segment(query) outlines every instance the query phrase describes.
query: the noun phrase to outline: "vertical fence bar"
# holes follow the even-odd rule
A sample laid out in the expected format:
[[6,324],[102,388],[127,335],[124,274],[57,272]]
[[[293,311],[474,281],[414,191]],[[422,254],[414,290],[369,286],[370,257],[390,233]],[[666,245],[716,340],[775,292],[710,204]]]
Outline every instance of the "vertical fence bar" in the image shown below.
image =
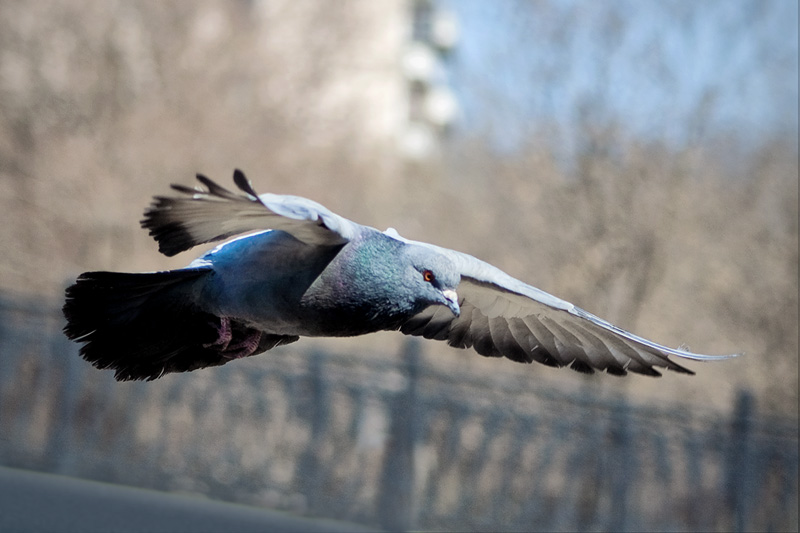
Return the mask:
[[637,457],[635,439],[630,418],[630,409],[628,403],[623,400],[615,410],[616,415],[612,417],[612,424],[610,428],[610,447],[611,455],[609,463],[611,469],[608,473],[611,480],[611,506],[607,525],[608,531],[629,531],[633,529],[631,523],[630,500],[632,486],[636,479]]
[[309,508],[316,514],[324,513],[325,504],[327,499],[323,493],[324,487],[324,470],[323,448],[329,425],[330,413],[328,385],[324,376],[323,367],[324,354],[315,351],[310,357],[309,380],[310,393],[307,402],[303,402],[309,411],[303,414],[310,420],[310,437],[309,442],[298,460],[296,478],[299,491],[305,496]]
[[741,390],[738,395],[732,421],[729,441],[726,480],[726,498],[734,516],[734,531],[748,531],[749,518],[751,502],[753,470],[751,462],[752,456],[751,449],[754,445],[753,440],[754,436],[752,430],[754,406],[755,402],[751,393]]
[[414,526],[416,518],[416,507],[414,499],[415,473],[414,453],[418,431],[418,386],[420,359],[419,340],[411,338],[406,342],[403,356],[407,378],[407,385],[405,390],[395,396],[391,403],[390,412],[390,433],[385,451],[381,481],[378,515],[381,526],[388,531],[407,531]]
[[52,336],[49,345],[49,357],[56,363],[50,370],[50,379],[55,382],[51,389],[56,396],[55,407],[52,417],[53,422],[49,432],[47,445],[45,449],[45,458],[48,470],[56,473],[65,474],[70,472],[74,460],[70,453],[70,439],[74,425],[74,413],[78,389],[78,364],[80,363],[75,345],[62,335]]

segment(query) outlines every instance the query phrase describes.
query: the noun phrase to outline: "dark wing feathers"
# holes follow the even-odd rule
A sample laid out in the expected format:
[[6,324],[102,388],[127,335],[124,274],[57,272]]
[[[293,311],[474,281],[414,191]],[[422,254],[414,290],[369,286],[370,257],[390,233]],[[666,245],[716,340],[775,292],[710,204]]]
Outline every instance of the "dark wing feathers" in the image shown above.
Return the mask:
[[[506,316],[483,311],[471,302],[475,286],[466,278],[459,287],[462,313],[457,319],[447,309],[440,306],[430,307],[401,326],[401,332],[435,340],[443,340],[453,347],[472,348],[480,354],[489,357],[506,357],[517,362],[530,363],[535,361],[549,366],[560,367],[568,366],[579,372],[593,373],[595,369],[618,375],[625,375],[628,371],[655,376],[661,375],[653,366],[660,366],[681,372],[691,372],[662,355],[654,356],[646,353],[644,348],[630,341],[616,338],[616,333],[602,334],[590,325],[580,323],[581,319],[564,310],[547,308],[544,304],[532,301],[530,313],[524,316]],[[486,295],[479,295],[476,300],[487,302]],[[497,309],[499,305],[492,303],[487,310]],[[481,290],[488,290],[481,284]]]
[[141,224],[159,244],[159,250],[166,255],[171,256],[197,245],[226,239],[235,235],[256,230],[274,229],[286,231],[303,242],[316,245],[331,245],[344,244],[359,233],[361,226],[335,214],[316,202],[295,196],[267,194],[259,196],[243,173],[237,169],[234,174],[234,182],[244,194],[237,194],[226,189],[205,176],[198,174],[197,179],[204,187],[194,188],[173,184],[172,188],[183,196],[174,197],[156,196],[151,206],[146,210]]
[[258,195],[253,188],[251,183],[249,179],[247,179],[243,172],[239,169],[235,169],[233,178],[235,183],[238,188],[249,195],[254,199],[258,199]]
[[[413,242],[449,256],[461,273],[462,280],[457,289],[462,313],[457,318],[439,305],[426,309],[401,326],[400,330],[406,334],[445,341],[453,347],[473,348],[482,355],[490,357],[506,357],[515,361],[529,363],[535,361],[546,365],[560,367],[568,366],[577,371],[588,374],[601,369],[612,375],[625,375],[630,372],[654,376],[662,375],[653,367],[660,367],[683,373],[694,373],[672,360],[670,356],[693,360],[723,359],[734,356],[707,356],[669,348],[629,333],[567,302],[526,284],[471,256],[424,243]],[[397,238],[406,240],[391,232]]]

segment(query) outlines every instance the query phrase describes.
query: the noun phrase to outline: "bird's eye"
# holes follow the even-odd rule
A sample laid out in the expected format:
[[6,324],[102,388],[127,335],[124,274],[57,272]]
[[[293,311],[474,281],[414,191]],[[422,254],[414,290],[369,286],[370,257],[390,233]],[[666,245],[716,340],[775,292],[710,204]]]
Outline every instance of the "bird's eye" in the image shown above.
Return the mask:
[[430,270],[426,270],[422,273],[424,281],[428,282],[432,282],[435,281],[435,277],[434,273]]

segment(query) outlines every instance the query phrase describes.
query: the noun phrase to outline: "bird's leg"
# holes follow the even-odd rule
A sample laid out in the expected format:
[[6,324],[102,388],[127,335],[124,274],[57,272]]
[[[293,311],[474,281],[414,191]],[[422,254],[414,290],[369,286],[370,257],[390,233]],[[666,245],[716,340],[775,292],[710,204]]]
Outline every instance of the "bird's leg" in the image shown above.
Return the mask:
[[203,344],[203,348],[210,348],[220,352],[220,355],[228,359],[236,359],[252,355],[258,348],[261,340],[262,334],[260,330],[249,328],[237,323],[232,322],[230,318],[226,317],[219,317],[219,323],[211,323],[217,332],[217,338],[214,342]]
[[262,334],[261,330],[247,328],[241,333],[245,336],[241,337],[237,336],[235,342],[228,344],[226,348],[221,351],[222,356],[229,359],[236,359],[251,356],[258,348],[261,340]]
[[203,347],[208,348],[213,348],[223,352],[228,349],[233,333],[231,326],[230,319],[226,317],[220,317],[218,325],[215,323],[211,325],[216,329],[218,336],[215,342],[203,344]]

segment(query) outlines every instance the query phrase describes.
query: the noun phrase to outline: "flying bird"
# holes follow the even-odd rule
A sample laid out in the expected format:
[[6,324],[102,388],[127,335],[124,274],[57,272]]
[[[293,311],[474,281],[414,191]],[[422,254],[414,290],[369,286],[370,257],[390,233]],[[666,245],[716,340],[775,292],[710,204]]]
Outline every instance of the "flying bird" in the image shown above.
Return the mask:
[[574,305],[523,282],[470,255],[401,237],[394,229],[382,231],[345,219],[312,200],[289,195],[257,194],[243,172],[235,170],[233,180],[241,193],[231,192],[201,174],[196,176],[202,187],[171,186],[180,195],[155,197],[140,223],[158,243],[160,251],[169,257],[204,243],[228,240],[184,267],[175,270],[145,273],[85,272],[66,291],[64,334],[82,344],[80,355],[99,369],[113,369],[117,380],[153,380],[165,374],[221,365],[299,340],[300,336],[333,337],[352,336],[387,330],[443,341],[457,348],[472,348],[481,355],[569,368],[589,374],[599,369],[618,376],[631,372],[660,377],[658,367],[689,374],[695,373],[669,358],[703,361],[725,359],[735,355],[710,356],[669,348],[627,332]]

